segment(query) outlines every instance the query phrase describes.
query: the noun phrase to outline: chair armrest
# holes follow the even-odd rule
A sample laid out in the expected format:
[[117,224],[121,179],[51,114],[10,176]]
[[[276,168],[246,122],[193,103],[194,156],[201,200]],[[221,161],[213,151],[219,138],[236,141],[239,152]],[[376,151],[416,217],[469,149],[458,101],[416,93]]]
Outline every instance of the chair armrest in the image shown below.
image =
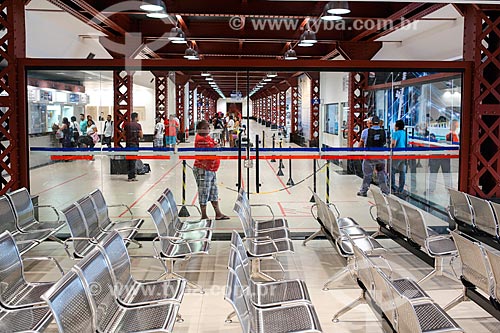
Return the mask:
[[243,239],[244,241],[249,240],[253,241],[256,243],[272,243],[277,253],[279,250],[275,242],[271,237],[267,236],[259,236],[257,237],[246,237]]
[[121,207],[125,207],[128,212],[133,220],[134,217],[133,214],[129,206],[125,204],[114,204],[112,205],[107,205],[108,208],[114,208]]
[[59,212],[54,206],[50,205],[35,205],[32,207],[37,208],[48,208],[52,209],[54,213],[55,213],[57,218],[56,222],[59,222],[61,220],[61,216]]
[[64,276],[65,273],[64,272],[58,261],[55,258],[51,257],[24,257],[22,262],[31,260],[36,261],[49,261],[53,262],[61,274],[61,276]]
[[341,216],[340,212],[337,207],[334,203],[328,203],[327,206],[330,207],[332,206],[332,208],[333,206],[337,214],[337,218],[340,218],[340,214]]
[[187,204],[181,205],[183,204],[177,204],[177,207],[195,207],[201,217],[202,212],[201,214],[201,212],[200,208],[198,206],[194,205]]
[[[77,260],[77,258],[68,251],[69,247],[69,245],[68,244],[74,241],[83,240],[81,241],[85,240],[95,245],[99,243],[97,241],[95,238],[83,237],[70,237],[63,241],[64,249],[70,259],[75,260]],[[83,257],[83,256],[74,249],[74,252],[81,257]]]
[[273,212],[271,207],[269,206],[271,205],[263,204],[251,204],[250,207],[264,207],[268,208],[272,216],[273,221],[275,218],[274,212]]
[[[47,303],[44,301],[39,301],[41,302],[27,303],[21,305],[5,304],[5,308],[8,310],[16,310],[29,309],[41,307],[47,307]],[[27,331],[23,331],[21,332],[25,332]]]
[[139,228],[133,227],[123,227],[125,228],[120,228],[108,230],[100,229],[102,232],[107,233],[114,231],[118,232],[123,231],[135,231],[139,230]]
[[[153,240],[153,245],[157,242],[161,240],[166,240],[170,242],[170,243],[174,245],[181,244],[186,244],[188,247],[190,252],[192,252],[192,249],[189,243],[191,242],[187,240],[179,237],[167,236],[158,236],[154,239]],[[193,240],[196,241],[200,241],[198,240]]]
[[[452,239],[452,236],[450,235],[434,235],[436,236],[431,236],[426,239],[425,240],[425,245],[426,249],[429,249],[429,245],[433,242],[434,242],[442,240],[448,240]],[[449,252],[434,252],[430,254],[435,255],[443,255],[449,253],[449,255],[457,255],[458,251],[458,250],[454,249],[456,250]]]
[[316,214],[314,214],[314,209],[315,207],[317,212],[318,208],[318,204],[316,203],[312,205],[310,209],[311,213],[311,214],[315,220],[318,220],[318,215]]
[[369,213],[372,219],[372,220],[377,221],[377,219],[374,215],[373,213],[373,209],[376,208],[376,205],[371,205],[369,209]]

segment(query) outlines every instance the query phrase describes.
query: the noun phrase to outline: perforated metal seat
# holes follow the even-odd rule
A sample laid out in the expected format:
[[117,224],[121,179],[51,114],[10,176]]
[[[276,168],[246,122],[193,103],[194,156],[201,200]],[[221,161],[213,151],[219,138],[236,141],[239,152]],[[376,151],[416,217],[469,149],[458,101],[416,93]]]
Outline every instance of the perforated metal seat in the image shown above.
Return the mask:
[[[168,187],[163,193],[158,200],[159,205],[166,211],[167,204],[170,208],[170,213],[174,222],[174,225],[177,231],[188,231],[198,229],[211,229],[214,227],[215,221],[210,219],[186,220],[180,220],[179,213],[177,207],[179,206],[176,202],[172,191]],[[195,207],[200,215],[201,217],[201,212],[197,206],[184,204],[183,206],[188,207]]]
[[[375,190],[371,190],[372,195],[376,205],[370,206],[370,214],[373,220],[377,222],[386,226],[390,226],[391,216],[391,210],[390,210],[385,196],[380,189]],[[376,215],[373,214],[373,209],[376,209]],[[379,229],[378,235],[382,234]]]
[[[83,258],[88,253],[89,253],[98,242],[98,240],[91,237],[89,237],[89,232],[84,217],[76,204],[71,204],[63,210],[63,213],[67,222],[71,236],[64,241],[65,249],[66,252],[70,258],[75,259]],[[69,250],[69,244],[73,243],[73,254]]]
[[0,309],[0,332],[43,332],[49,325],[53,318],[50,310],[48,306],[38,306],[33,308],[18,309],[9,311],[4,309]]
[[98,246],[98,247],[105,257],[111,269],[114,284],[119,287],[116,291],[118,300],[125,306],[134,306],[147,304],[153,302],[181,302],[185,291],[186,283],[185,279],[170,279],[158,281],[137,282],[131,274],[131,269],[130,258],[124,242],[120,235],[116,231],[112,231]]
[[[274,213],[269,205],[265,204],[250,204],[247,194],[243,187],[241,187],[238,196],[237,200],[246,211],[247,209],[247,213],[251,218],[251,226],[254,230],[258,232],[266,230],[275,229],[288,228],[288,224],[286,220],[282,218],[276,218]],[[251,211],[252,207],[264,207],[268,209],[271,215],[269,219],[264,220],[260,220],[254,219]]]
[[[0,304],[6,309],[18,309],[22,307],[36,306],[45,305],[39,297],[44,293],[55,283],[52,282],[40,282],[38,283],[25,281],[23,262],[21,258],[14,240],[9,232],[5,232],[0,235]],[[24,260],[43,260],[52,261],[63,275],[65,274],[56,260],[50,257],[31,257]]]
[[[99,189],[96,189],[89,194],[89,195],[96,210],[99,226],[103,231],[107,231],[121,229],[132,228],[139,229],[142,225],[144,223],[144,219],[138,218],[134,218],[130,207],[125,204],[107,204],[104,197],[102,193]],[[116,208],[121,207],[125,209],[130,215],[130,219],[119,220],[117,221],[112,221],[109,216],[108,208]]]
[[251,277],[251,263],[246,251],[243,241],[237,232],[232,231],[231,246],[229,262],[229,269],[233,270],[237,275],[251,301],[255,306],[259,307],[278,306],[287,303],[301,302],[310,303],[310,298],[305,283],[300,280],[285,280],[265,282],[255,282]]
[[236,201],[233,210],[239,218],[243,228],[246,237],[250,237],[276,239],[289,239],[290,234],[288,229],[284,227],[280,228],[269,229],[258,231],[260,230],[255,230],[252,226],[252,219],[250,215],[249,216],[249,211],[244,208],[240,201]]
[[6,194],[10,201],[15,211],[17,224],[20,231],[24,233],[47,231],[47,238],[58,232],[64,225],[64,220],[61,219],[58,210],[54,207],[50,205],[37,205],[37,209],[44,208],[48,208],[52,210],[56,216],[56,221],[39,221],[35,219],[34,208],[31,198],[31,196],[26,188],[22,188]]
[[489,201],[467,194],[466,193],[467,198],[468,198],[472,208],[473,213],[473,217],[474,227],[478,230],[486,233],[498,239],[500,235],[499,234],[499,228],[497,220],[493,209],[489,202]]
[[[462,274],[461,278],[490,296],[493,296],[494,285],[492,273],[482,244],[463,234],[453,231],[452,230],[451,234],[456,245],[462,265]],[[464,286],[463,293],[448,304],[444,309],[448,310],[459,304],[463,301],[467,300],[466,293],[466,286]]]
[[492,277],[493,278],[492,283],[492,297],[496,302],[496,303],[500,305],[500,253],[489,248],[485,248],[485,250],[490,266]]
[[96,322],[97,330],[101,332],[136,332],[149,331],[172,332],[179,307],[179,303],[166,303],[147,305],[130,308],[124,307],[118,302],[114,293],[115,287],[111,274],[110,268],[103,255],[99,250],[93,251],[75,266],[75,270],[82,280],[84,286],[93,309]]
[[392,229],[400,234],[405,238],[409,238],[410,233],[410,229],[408,221],[404,210],[400,201],[395,197],[388,195],[386,198],[390,212],[390,216],[391,216],[389,225]]
[[228,270],[228,278],[226,288],[225,298],[233,307],[235,311],[244,332],[254,333],[269,332],[275,333],[298,332],[322,332],[317,315],[313,306],[309,304],[293,305],[285,305],[277,307],[267,308],[257,308],[247,299],[243,288],[237,276],[232,270]]
[[[196,230],[181,233],[176,231],[172,224],[167,224],[165,215],[156,202],[147,210],[152,218],[158,235],[153,241],[153,247],[157,256],[166,262],[168,267],[165,267],[166,271],[164,275],[174,278],[184,278],[174,272],[174,264],[175,260],[188,260],[194,255],[208,254],[211,239],[205,238],[208,234],[211,238],[211,230]],[[188,285],[193,288],[197,289],[202,293],[204,293],[203,289],[195,283],[188,281]]]
[[473,212],[467,195],[463,192],[449,188],[451,189],[448,189],[450,197],[450,204],[447,209],[448,214],[452,220],[459,224],[466,225],[472,227],[474,226],[473,217]]

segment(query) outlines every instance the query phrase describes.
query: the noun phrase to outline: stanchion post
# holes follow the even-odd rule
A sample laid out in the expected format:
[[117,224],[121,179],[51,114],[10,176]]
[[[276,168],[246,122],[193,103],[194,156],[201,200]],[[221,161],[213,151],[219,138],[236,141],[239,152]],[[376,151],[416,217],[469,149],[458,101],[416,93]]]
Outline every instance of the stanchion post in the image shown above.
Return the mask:
[[326,170],[326,202],[327,204],[330,203],[330,160],[327,161]]
[[[316,176],[317,171],[316,166],[316,161],[317,160],[313,159],[313,189],[314,193],[317,193],[317,174]],[[309,202],[315,202],[314,197],[314,195],[313,194]]]
[[187,164],[186,160],[183,160],[182,165],[183,166],[182,173],[182,206],[178,213],[179,217],[189,217],[190,215],[188,210],[185,205],[186,203],[186,168]]
[[260,185],[261,187],[260,180],[260,167],[259,144],[259,135],[256,135],[255,144],[256,142],[256,174],[255,178],[256,182],[256,193],[260,193]]
[[[282,159],[280,159],[279,166],[281,169],[285,169],[285,167],[283,163]],[[279,146],[280,144],[280,148],[282,148],[282,139],[280,139]]]
[[[272,145],[273,151],[274,153],[275,145],[275,134],[273,134],[272,137]],[[276,159],[272,158],[270,162],[276,162]]]
[[265,132],[263,129],[262,134],[262,148],[265,148]]
[[[294,186],[295,184],[292,178],[292,160],[290,157],[289,162],[289,178],[286,184],[288,186]],[[291,147],[292,146],[288,147],[291,148]]]
[[241,144],[242,135],[242,131],[240,130],[238,134],[238,176],[237,174],[238,179],[237,184],[238,192],[239,192],[241,188],[242,172],[242,164],[241,166],[242,161]]

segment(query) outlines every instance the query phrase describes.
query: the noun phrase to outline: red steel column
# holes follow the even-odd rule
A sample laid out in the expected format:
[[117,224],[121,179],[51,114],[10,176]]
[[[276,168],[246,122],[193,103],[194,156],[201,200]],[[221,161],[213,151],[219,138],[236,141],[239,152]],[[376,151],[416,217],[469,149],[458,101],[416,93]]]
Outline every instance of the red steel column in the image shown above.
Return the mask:
[[0,61],[2,65],[0,72],[0,139],[0,192],[1,196],[8,191],[24,187],[29,187],[29,148],[27,122],[25,73],[18,73],[17,68],[18,59],[26,57],[25,21],[24,10],[24,1],[14,0],[3,0],[0,5],[0,22],[3,34],[0,43]]
[[179,133],[181,133],[181,137],[184,137],[185,127],[185,112],[184,114],[185,108],[185,86],[189,80],[189,77],[184,75],[176,75],[175,79],[176,89],[176,115],[180,122],[180,126]]
[[279,103],[278,122],[278,126],[282,127],[286,125],[286,90],[282,91],[280,91],[279,96]]
[[300,99],[297,79],[293,79],[295,80],[290,81],[291,89],[291,111],[290,109],[291,115],[291,133],[289,134],[297,134],[298,130],[298,114]]
[[277,89],[273,89],[272,98],[272,102],[271,117],[272,115],[271,124],[273,125],[277,125],[278,121],[278,96],[279,92]]
[[[500,6],[481,6],[469,5],[464,7],[465,24],[464,35],[464,60],[473,62],[473,75],[464,78],[463,94],[464,92],[461,126],[461,140],[459,189],[474,195],[485,198],[500,197],[500,94]],[[469,95],[472,90],[472,96]]]
[[189,108],[188,113],[189,117],[188,122],[189,120],[189,128],[190,130],[194,130],[194,91],[196,87],[194,84],[190,84],[189,87],[189,104],[188,102]]
[[129,121],[133,108],[133,78],[134,72],[122,71],[114,71],[113,74],[114,102],[114,107],[113,111],[114,115],[114,147],[123,147],[121,143],[122,142],[126,141],[126,134],[123,128],[124,124]]
[[348,143],[349,147],[354,147],[360,140],[362,131],[365,127],[365,124],[364,120],[367,113],[367,93],[365,89],[368,84],[368,73],[355,72],[350,74],[349,81],[349,104],[348,127]]
[[166,119],[166,114],[168,102],[168,73],[163,74],[159,73],[153,73],[155,77],[155,96],[156,118]]
[[311,80],[311,102],[310,128],[309,147],[319,147],[319,131],[320,99],[320,76],[318,72],[307,73]]

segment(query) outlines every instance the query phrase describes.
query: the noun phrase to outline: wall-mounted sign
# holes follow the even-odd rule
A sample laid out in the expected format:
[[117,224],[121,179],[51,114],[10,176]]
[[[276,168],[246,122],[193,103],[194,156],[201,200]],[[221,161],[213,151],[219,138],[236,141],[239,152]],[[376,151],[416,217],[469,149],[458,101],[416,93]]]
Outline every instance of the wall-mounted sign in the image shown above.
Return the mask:
[[53,98],[52,97],[52,92],[50,91],[44,90],[40,90],[40,96],[39,101],[44,102],[52,102]]

